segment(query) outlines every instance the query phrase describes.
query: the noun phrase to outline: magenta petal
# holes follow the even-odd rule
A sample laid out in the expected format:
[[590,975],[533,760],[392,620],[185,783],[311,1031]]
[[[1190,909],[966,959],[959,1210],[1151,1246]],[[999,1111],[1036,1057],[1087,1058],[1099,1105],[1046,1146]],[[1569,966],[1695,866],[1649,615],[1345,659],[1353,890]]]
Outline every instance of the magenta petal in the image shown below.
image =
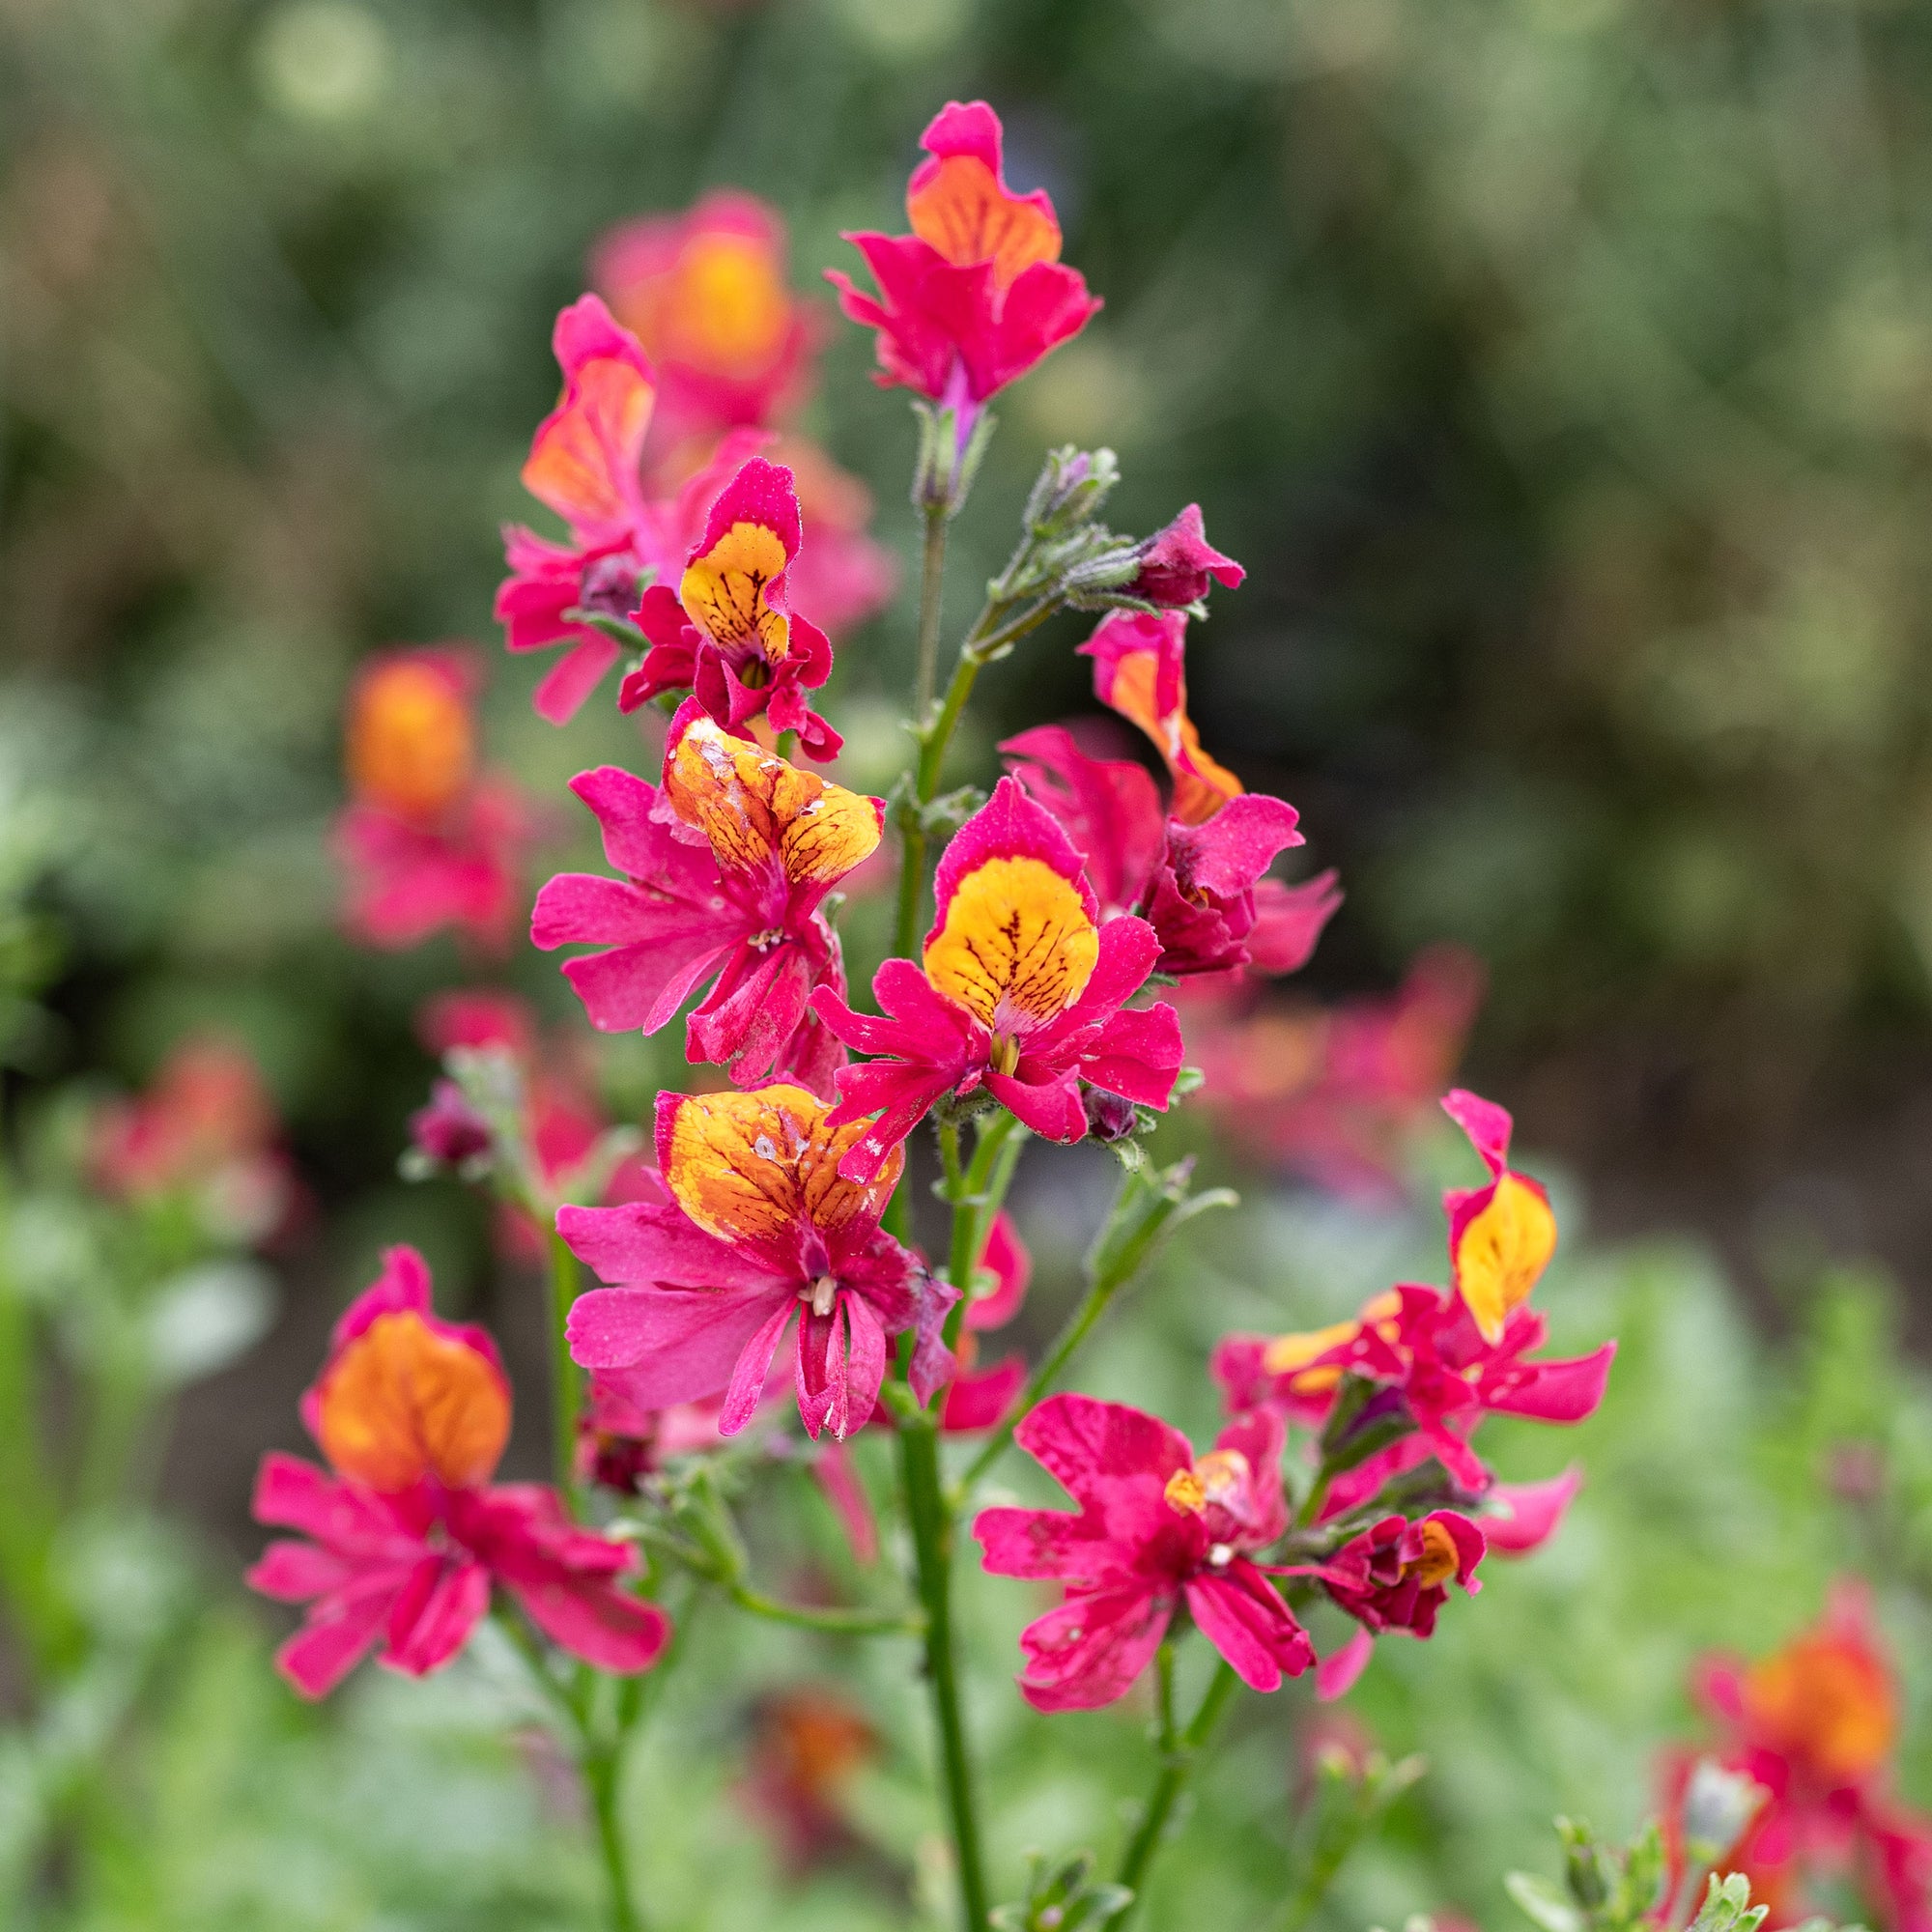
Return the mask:
[[1583,1479],[1580,1466],[1574,1466],[1554,1478],[1527,1484],[1493,1484],[1485,1500],[1492,1507],[1500,1504],[1502,1513],[1484,1515],[1479,1525],[1490,1548],[1505,1554],[1520,1554],[1540,1547],[1559,1526]]
[[1027,1383],[1028,1370],[1025,1360],[1015,1355],[987,1369],[958,1378],[948,1390],[942,1413],[942,1429],[949,1433],[972,1433],[993,1427],[1008,1413]]
[[543,676],[534,691],[532,700],[538,714],[554,724],[566,724],[582,707],[619,656],[619,647],[612,639],[593,631],[559,658]]
[[[579,1297],[569,1314],[572,1356],[584,1366],[620,1374],[625,1396],[644,1408],[657,1409],[710,1397],[735,1385],[766,1327],[789,1316],[793,1299],[781,1289],[775,1313],[770,1295],[727,1295],[696,1290],[633,1288],[595,1291]],[[750,1411],[723,1431],[731,1434]]]
[[1027,1127],[1044,1139],[1065,1145],[1078,1141],[1086,1135],[1088,1122],[1076,1076],[1069,1070],[1045,1072],[1043,1077],[1030,1079],[1023,1076],[1032,1070],[1023,1058],[1021,1075],[987,1074],[985,1084],[990,1093]]
[[[705,1233],[673,1204],[659,1199],[602,1208],[566,1206],[558,1210],[556,1230],[575,1254],[604,1281],[613,1285],[693,1289],[715,1293],[756,1293],[769,1290],[774,1279],[770,1265],[741,1246]],[[596,1297],[585,1295],[573,1304],[573,1337],[577,1334],[576,1319]],[[597,1307],[607,1317],[615,1312],[614,1304],[598,1300]]]
[[745,1426],[758,1406],[783,1329],[798,1303],[787,1294],[745,1344],[731,1373],[718,1427],[721,1435],[732,1435]]
[[422,1676],[444,1665],[460,1651],[489,1607],[490,1578],[487,1569],[476,1560],[434,1555],[418,1565],[391,1610],[387,1640],[378,1661],[406,1674]]
[[1163,1003],[1147,1009],[1123,1009],[1109,1019],[1080,1061],[1080,1073],[1094,1085],[1137,1103],[1165,1108],[1182,1064],[1184,1050],[1179,1024],[1174,1009]]
[[380,1636],[409,1572],[398,1570],[365,1577],[312,1605],[300,1629],[276,1652],[276,1666],[299,1693],[314,1700],[327,1694],[362,1659]]
[[1021,1634],[1020,1644],[1027,1662],[1018,1684],[1029,1704],[1043,1712],[1097,1708],[1123,1696],[1151,1661],[1171,1622],[1174,1599],[1141,1585],[1111,1591],[1080,1594],[1034,1622]]
[[1221,1572],[1200,1574],[1184,1586],[1188,1606],[1199,1628],[1249,1687],[1265,1692],[1278,1689],[1284,1677],[1299,1675],[1315,1662],[1312,1643],[1278,1592],[1252,1564],[1237,1558]]
[[1602,1402],[1617,1345],[1613,1340],[1583,1357],[1520,1364],[1518,1371],[1522,1379],[1505,1383],[1496,1393],[1483,1392],[1484,1406],[1493,1411],[1558,1423],[1576,1423],[1591,1415]]
[[1316,1673],[1316,1694],[1319,1701],[1333,1702],[1343,1696],[1359,1679],[1372,1658],[1375,1640],[1368,1630],[1359,1627],[1346,1644],[1319,1662]]

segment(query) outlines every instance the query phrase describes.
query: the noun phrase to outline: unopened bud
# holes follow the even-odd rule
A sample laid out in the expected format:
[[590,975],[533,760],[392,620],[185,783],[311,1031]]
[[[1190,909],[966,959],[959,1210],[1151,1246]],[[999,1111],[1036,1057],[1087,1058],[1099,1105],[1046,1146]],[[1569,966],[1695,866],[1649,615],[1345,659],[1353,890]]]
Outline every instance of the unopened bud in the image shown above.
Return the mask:
[[1131,1101],[1090,1085],[1082,1085],[1082,1101],[1090,1134],[1102,1144],[1110,1144],[1128,1138],[1137,1130],[1139,1120],[1137,1110]]
[[488,1153],[494,1145],[489,1123],[470,1104],[455,1081],[440,1078],[434,1085],[429,1104],[412,1115],[410,1122],[412,1145],[429,1161],[441,1167],[455,1167]]
[[1114,452],[1105,448],[1088,452],[1068,444],[1050,452],[1029,497],[1024,513],[1025,527],[1036,540],[1050,540],[1067,535],[1092,520],[1120,478]]

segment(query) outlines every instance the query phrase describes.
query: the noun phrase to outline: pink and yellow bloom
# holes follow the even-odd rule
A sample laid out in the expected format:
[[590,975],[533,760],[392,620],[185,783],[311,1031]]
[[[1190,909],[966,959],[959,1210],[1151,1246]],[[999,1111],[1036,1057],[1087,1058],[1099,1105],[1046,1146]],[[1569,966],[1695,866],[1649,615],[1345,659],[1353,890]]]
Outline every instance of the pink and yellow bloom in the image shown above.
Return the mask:
[[447,925],[493,952],[505,945],[521,891],[521,868],[534,830],[528,806],[509,780],[478,770],[474,702],[479,677],[472,654],[456,646],[393,650],[372,660],[357,676],[350,696],[346,759],[353,799],[337,819],[333,843],[345,874],[345,920],[351,933],[364,944],[384,949],[408,949]]
[[822,760],[836,756],[843,741],[806,702],[803,692],[822,686],[832,668],[832,648],[822,630],[792,611],[786,592],[787,574],[801,547],[801,513],[792,471],[755,456],[747,461],[712,504],[674,592],[664,583],[645,590],[636,617],[653,647],[620,688],[619,707],[628,713],[664,691],[689,689],[717,723],[732,732],[762,713],[774,731],[796,731],[807,754]]
[[636,337],[659,372],[660,389],[656,440],[668,448],[730,427],[769,425],[800,401],[810,383],[810,362],[815,336],[812,314],[793,295],[787,283],[785,228],[781,216],[770,205],[740,190],[709,192],[682,214],[647,216],[621,224],[604,237],[593,253],[592,277],[618,322]]
[[1373,1634],[1402,1629],[1422,1639],[1431,1635],[1452,1581],[1471,1594],[1482,1588],[1474,1574],[1488,1547],[1481,1527],[1457,1511],[1442,1509],[1411,1521],[1399,1515],[1389,1515],[1356,1535],[1321,1564],[1295,1568],[1294,1573],[1318,1578],[1331,1599]]
[[664,546],[642,489],[640,463],[657,398],[657,376],[637,338],[615,322],[600,298],[588,294],[558,314],[553,344],[565,380],[561,400],[537,429],[522,475],[526,489],[564,522],[569,535],[561,544],[516,526],[503,532],[510,575],[498,591],[495,611],[513,653],[570,646],[542,679],[533,697],[538,713],[554,723],[568,722],[617,659],[620,646],[586,620],[593,615],[627,620],[636,610],[646,571],[665,568]]
[[907,210],[913,234],[898,238],[867,231],[845,235],[866,261],[878,294],[862,293],[842,272],[827,271],[848,318],[876,331],[877,379],[883,385],[902,385],[960,411],[961,427],[985,400],[1034,367],[1050,351],[1078,333],[1100,306],[1078,272],[1060,264],[1062,235],[1050,199],[1042,190],[1017,196],[1004,184],[1001,123],[989,105],[949,102],[921,137],[926,155],[908,184]]
[[309,1539],[273,1542],[248,1575],[251,1586],[277,1600],[308,1605],[302,1627],[278,1654],[279,1667],[305,1696],[325,1695],[374,1647],[390,1667],[417,1675],[441,1667],[461,1650],[500,1584],[546,1635],[600,1669],[629,1674],[651,1666],[669,1634],[664,1612],[622,1587],[635,1560],[628,1548],[574,1526],[554,1491],[529,1484],[490,1484],[510,1434],[511,1395],[494,1347],[482,1330],[441,1322],[433,1313],[429,1271],[412,1248],[389,1249],[383,1272],[339,1321],[324,1372],[302,1401],[302,1418],[328,1462],[328,1471],[278,1452],[264,1458],[254,1495],[255,1518]]
[[[1445,1196],[1458,1265],[1456,1292],[1406,1283],[1370,1301],[1356,1321],[1305,1334],[1227,1337],[1215,1350],[1211,1368],[1235,1410],[1272,1405],[1302,1420],[1324,1420],[1345,1374],[1375,1383],[1377,1391],[1353,1426],[1359,1429],[1402,1423],[1403,1434],[1333,1483],[1323,1509],[1324,1519],[1366,1504],[1387,1480],[1435,1457],[1462,1489],[1480,1496],[1493,1480],[1468,1440],[1485,1414],[1504,1413],[1555,1423],[1580,1422],[1600,1405],[1615,1349],[1614,1341],[1580,1358],[1532,1360],[1548,1330],[1543,1316],[1522,1304],[1554,1241],[1554,1226],[1539,1186],[1513,1174],[1524,1190],[1502,1210],[1530,1220],[1532,1234],[1477,1232],[1474,1245],[1456,1244],[1497,1195],[1495,1188]],[[1459,1091],[1444,1101],[1500,1179],[1510,1126],[1505,1111]],[[1492,1328],[1488,1318],[1506,1300],[1508,1309]],[[1524,1261],[1542,1255],[1533,1271]]]
[[1180,977],[1250,967],[1266,972],[1293,971],[1305,962],[1325,921],[1340,902],[1331,872],[1294,888],[1264,875],[1278,853],[1303,842],[1293,807],[1268,795],[1246,793],[1235,797],[1204,823],[1192,824],[1165,813],[1152,780],[1134,762],[1088,756],[1065,726],[1034,727],[1000,745],[1010,770],[1060,824],[1081,854],[1104,916],[1127,911],[1149,922],[1161,941],[1156,970]]
[[911,1381],[923,1401],[944,1383],[952,1365],[939,1332],[956,1292],[932,1281],[918,1257],[877,1225],[903,1164],[896,1156],[864,1183],[840,1178],[840,1158],[867,1124],[833,1125],[822,1103],[797,1086],[774,1085],[750,1093],[658,1096],[656,1149],[669,1202],[559,1210],[558,1233],[609,1287],[581,1295],[570,1312],[572,1355],[642,1411],[725,1394],[718,1427],[728,1436],[743,1428],[757,1406],[783,1334],[796,1315],[795,1376],[799,1411],[809,1434],[842,1438],[866,1424],[877,1401],[890,1337],[916,1330]]
[[936,920],[923,944],[923,963],[889,958],[874,978],[874,993],[887,1017],[860,1016],[829,986],[813,995],[813,1009],[831,1032],[846,1045],[880,1058],[838,1071],[838,1123],[880,1112],[847,1155],[841,1171],[856,1180],[871,1177],[939,1097],[984,1089],[1041,1137],[1070,1143],[1088,1131],[1081,1081],[1138,1103],[1164,1108],[1181,1064],[1180,1031],[1171,1007],[1131,1009],[1124,1003],[1142,988],[1159,953],[1159,940],[1146,921],[1124,915],[1102,921],[1077,851],[1050,815],[1008,777],[949,844],[935,872]]
[[1062,1393],[1042,1402],[1020,1422],[1013,1438],[1068,1492],[1078,1512],[997,1507],[980,1512],[973,1526],[988,1573],[1056,1581],[1065,1586],[1065,1602],[1030,1625],[1019,1639],[1027,1662],[1018,1683],[1029,1703],[1044,1711],[1094,1708],[1122,1696],[1150,1663],[1182,1601],[1202,1633],[1250,1687],[1267,1692],[1315,1662],[1309,1638],[1253,1556],[1288,1529],[1279,1465],[1284,1435],[1279,1418],[1264,1410],[1243,1416],[1222,1432],[1213,1449],[1197,1459],[1187,1438],[1158,1418],[1127,1406]]
[[587,944],[606,949],[566,962],[563,970],[599,1031],[656,1031],[708,980],[712,987],[687,1023],[688,1058],[725,1065],[738,1086],[753,1085],[776,1067],[822,1089],[842,1053],[807,1009],[814,987],[843,991],[838,943],[819,909],[827,892],[877,847],[883,827],[883,803],[836,786],[724,730],[692,698],[676,714],[668,744],[662,790],[614,766],[580,774],[571,787],[600,820],[607,858],[623,878],[569,873],[553,878],[538,895],[530,933],[538,948]]

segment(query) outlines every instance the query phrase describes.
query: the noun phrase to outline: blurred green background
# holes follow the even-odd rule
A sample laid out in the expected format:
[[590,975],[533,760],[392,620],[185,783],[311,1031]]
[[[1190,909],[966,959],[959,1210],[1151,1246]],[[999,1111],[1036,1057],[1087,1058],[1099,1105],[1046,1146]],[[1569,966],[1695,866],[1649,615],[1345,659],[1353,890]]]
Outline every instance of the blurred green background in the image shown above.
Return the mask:
[[[840,227],[895,227],[918,129],[948,96],[987,95],[1007,117],[1009,178],[1049,188],[1104,314],[1016,390],[956,542],[948,617],[961,624],[1046,443],[1111,442],[1126,473],[1112,521],[1148,530],[1191,498],[1251,577],[1189,643],[1195,716],[1224,762],[1300,806],[1314,863],[1339,866],[1350,896],[1305,978],[1327,997],[1388,987],[1426,942],[1463,941],[1492,976],[1467,1071],[1585,1182],[1605,1235],[1690,1227],[1718,1245],[1760,1314],[1804,1328],[1825,1255],[1880,1255],[1905,1282],[1908,1332],[1932,1294],[1932,14],[1895,0],[793,0],[712,6],[624,0],[0,0],[0,874],[26,911],[0,935],[40,995],[8,1015],[9,1098],[34,1105],[73,1079],[138,1083],[186,1030],[218,1021],[262,1060],[316,1211],[285,1263],[286,1318],[264,1350],[190,1404],[166,1472],[168,1494],[238,1539],[255,1448],[297,1438],[292,1406],[332,1311],[381,1239],[422,1238],[451,1291],[530,1343],[540,1318],[521,1275],[492,1266],[485,1217],[452,1188],[404,1189],[393,1160],[430,1073],[410,1020],[424,994],[470,972],[448,942],[384,958],[336,938],[326,824],[340,800],[340,702],[355,661],[387,642],[472,637],[494,659],[490,755],[557,806],[556,863],[582,838],[561,780],[638,745],[602,700],[561,734],[527,710],[536,668],[502,657],[488,614],[528,434],[555,392],[548,327],[611,222],[739,184],[784,211],[798,287],[847,258]],[[1582,1704],[1492,1681],[1478,1651],[1522,1659],[1558,1591],[1584,1650],[1698,1537],[1788,1538],[1845,1556],[1845,1531],[1810,1467],[1740,1503],[1778,1426],[1753,1413],[1750,1338],[1700,1262],[1692,1293],[1632,1262],[1577,1322],[1591,1341],[1630,1306],[1707,1311],[1682,1343],[1730,1393],[1668,1456],[1653,1435],[1700,1380],[1617,1428],[1605,1519],[1403,1666],[1374,1716],[1439,1761],[1407,1865],[1359,1909],[1495,1905],[1499,1861],[1538,1861],[1520,1831],[1641,1693],[1662,1724],[1694,1643],[1771,1641],[1815,1606],[1817,1574],[1787,1549],[1776,1588],[1679,1577],[1668,1634],[1612,1658]],[[108,1887],[88,1924],[261,1924],[260,1893],[210,1903],[209,1810],[228,1775],[257,1806],[331,1804],[346,1845],[383,1805],[296,1747],[247,1625],[202,1624],[149,1787],[187,1862]],[[806,425],[877,492],[876,534],[906,549],[912,426],[902,399],[869,386],[869,341],[837,323]],[[301,1925],[547,1923],[520,1889],[554,1849],[497,1833],[476,1890],[416,1895],[352,1873]],[[831,712],[885,778],[912,656],[904,604],[842,649]],[[457,1692],[432,1707],[370,1686],[355,1716],[402,1764],[454,1756],[487,1790],[445,1853],[506,1804]],[[1066,621],[983,680],[980,736],[1092,707]],[[1348,1298],[1282,1282],[1293,1234],[1264,1208],[1234,1299],[1208,1295],[1166,1375],[1193,1377],[1215,1320],[1265,1290],[1270,1326]],[[1555,1713],[1535,1776],[1452,1766],[1431,1710]],[[606,1087],[634,1115],[676,1059],[617,1055]],[[520,950],[506,974],[581,1032],[551,962]],[[1633,1719],[1592,1791],[1627,1790],[1648,1746]],[[1656,1518],[1641,1499],[1664,1463],[1704,1492]],[[1476,1777],[1486,1838],[1456,1839],[1455,1792]],[[1351,1225],[1335,1254],[1383,1253],[1372,1224]],[[1113,1796],[1089,1792],[1068,1815],[1103,1830]],[[265,1886],[291,1849],[250,1840]]]

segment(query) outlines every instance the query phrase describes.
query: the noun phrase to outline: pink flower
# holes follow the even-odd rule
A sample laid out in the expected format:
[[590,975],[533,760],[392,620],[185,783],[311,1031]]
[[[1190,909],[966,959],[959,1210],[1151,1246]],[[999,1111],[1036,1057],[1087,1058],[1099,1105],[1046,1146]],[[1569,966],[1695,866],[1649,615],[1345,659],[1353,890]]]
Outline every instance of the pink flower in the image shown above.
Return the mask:
[[1009,1412],[1027,1382],[1025,1359],[1015,1354],[982,1370],[974,1368],[978,1336],[1005,1326],[1018,1316],[1031,1282],[1032,1259],[1007,1212],[1003,1208],[994,1215],[978,1265],[988,1286],[968,1302],[958,1342],[959,1372],[946,1393],[940,1424],[945,1433],[971,1433],[993,1427]]
[[1214,550],[1206,540],[1204,521],[1198,505],[1189,504],[1169,525],[1139,545],[1140,571],[1124,589],[1130,595],[1166,608],[1185,608],[1208,596],[1210,579],[1231,589],[1239,586],[1246,573],[1238,563]]
[[644,499],[639,467],[656,399],[657,377],[637,337],[617,325],[600,298],[587,294],[558,314],[553,347],[565,378],[562,399],[537,430],[522,473],[525,487],[567,525],[568,539],[560,544],[515,526],[503,532],[510,576],[499,589],[495,611],[513,653],[570,645],[538,686],[533,701],[540,715],[558,724],[572,718],[618,657],[619,645],[587,621],[592,614],[626,620],[636,609],[645,571],[666,567],[653,512]]
[[586,943],[606,949],[566,962],[563,970],[598,1030],[656,1032],[709,980],[712,988],[687,1024],[687,1057],[727,1066],[738,1086],[753,1085],[776,1066],[820,1089],[840,1050],[809,1016],[807,1001],[815,985],[843,990],[838,941],[818,909],[827,892],[877,846],[883,828],[883,804],[817,779],[723,730],[693,698],[676,715],[668,743],[663,791],[614,766],[578,775],[571,787],[600,820],[608,861],[624,878],[564,873],[547,883],[537,897],[530,936],[539,949]]
[[351,690],[346,752],[353,800],[337,818],[333,844],[345,873],[345,919],[351,933],[365,944],[385,949],[407,949],[450,924],[492,952],[504,947],[520,895],[522,866],[535,827],[527,805],[509,780],[476,770],[474,703],[479,675],[469,651],[446,646],[384,652],[362,668]]
[[297,1182],[287,1157],[278,1146],[274,1104],[253,1057],[239,1042],[216,1033],[187,1038],[171,1050],[146,1090],[134,1097],[106,1100],[90,1122],[87,1165],[94,1182],[112,1198],[139,1202],[179,1196],[191,1202],[205,1226],[222,1239],[258,1242],[285,1226],[296,1204]]
[[1043,191],[1015,196],[1003,182],[1001,123],[986,102],[948,103],[921,139],[929,157],[911,176],[906,202],[913,235],[895,238],[872,232],[847,233],[871,273],[879,295],[863,294],[842,272],[827,271],[848,318],[876,330],[877,379],[884,385],[903,385],[968,413],[1079,331],[1099,308],[1079,273],[1060,265],[1061,234],[1051,201]]
[[1089,1128],[1080,1081],[1143,1104],[1164,1108],[1181,1063],[1181,1037],[1172,1008],[1127,1009],[1158,957],[1159,942],[1151,926],[1128,915],[1101,921],[1078,853],[1051,816],[1008,777],[949,844],[936,870],[936,921],[924,943],[922,967],[903,959],[888,959],[873,980],[883,1020],[855,1014],[832,987],[813,994],[813,1009],[838,1040],[880,1059],[838,1071],[838,1123],[884,1110],[847,1155],[840,1173],[860,1180],[874,1173],[941,1095],[984,1088],[1036,1133],[1064,1143],[1081,1139]]
[[768,425],[799,402],[810,384],[810,360],[818,331],[814,316],[786,286],[786,235],[782,217],[769,204],[735,189],[709,192],[683,214],[648,216],[621,224],[602,238],[593,254],[593,278],[619,323],[634,334],[658,370],[661,387],[654,441],[668,448],[724,428]]
[[1062,1393],[1046,1400],[1022,1419],[1013,1438],[1047,1469],[1079,1505],[1077,1514],[1020,1508],[985,1509],[973,1524],[986,1570],[994,1575],[1057,1580],[1065,1587],[1066,1602],[1030,1625],[1019,1639],[1027,1662],[1018,1683],[1029,1703],[1043,1711],[1094,1708],[1123,1696],[1151,1661],[1183,1598],[1198,1628],[1252,1689],[1272,1690],[1315,1662],[1308,1636],[1249,1553],[1280,1538],[1287,1526],[1279,1471],[1283,1434],[1279,1418],[1260,1410],[1224,1429],[1213,1450],[1197,1460],[1186,1437],[1157,1418],[1130,1406]]
[[786,575],[801,546],[801,515],[792,471],[754,456],[744,464],[712,505],[675,590],[658,583],[645,590],[636,619],[653,645],[641,664],[620,686],[619,708],[628,713],[662,692],[689,688],[718,724],[732,731],[763,713],[774,731],[795,730],[807,754],[821,760],[836,756],[842,740],[806,702],[802,693],[824,684],[832,667],[831,645],[821,630],[792,611],[786,593]]
[[490,1485],[510,1430],[510,1392],[493,1345],[481,1330],[443,1323],[433,1315],[429,1271],[412,1248],[389,1249],[382,1274],[340,1320],[323,1374],[302,1401],[302,1415],[334,1473],[277,1452],[263,1459],[253,1504],[258,1521],[300,1530],[309,1540],[272,1542],[248,1576],[251,1586],[277,1600],[309,1605],[302,1628],[277,1654],[282,1671],[305,1696],[319,1697],[334,1687],[373,1646],[389,1666],[417,1675],[439,1668],[460,1651],[500,1583],[549,1637],[600,1669],[628,1673],[650,1667],[669,1634],[664,1613],[620,1587],[634,1561],[627,1548],[573,1526],[554,1491],[531,1485]]
[[1431,1635],[1450,1582],[1459,1583],[1471,1595],[1482,1587],[1473,1575],[1487,1548],[1483,1531],[1466,1517],[1445,1508],[1413,1521],[1391,1514],[1350,1540],[1323,1564],[1294,1567],[1293,1574],[1317,1577],[1333,1601],[1373,1634],[1403,1629],[1421,1639]]
[[952,1362],[938,1334],[956,1292],[931,1281],[918,1258],[877,1227],[900,1170],[896,1158],[868,1185],[836,1179],[839,1157],[865,1126],[833,1127],[821,1104],[797,1087],[779,1085],[749,1094],[658,1096],[656,1146],[670,1203],[559,1210],[557,1229],[575,1253],[613,1287],[580,1295],[568,1318],[572,1355],[639,1409],[654,1410],[725,1392],[719,1427],[727,1436],[742,1429],[759,1403],[778,1346],[796,1313],[795,1375],[800,1414],[810,1435],[846,1436],[869,1419],[884,1374],[888,1337],[917,1329],[912,1386],[924,1401],[950,1375]]
[[[1311,883],[1321,897],[1292,940],[1285,936],[1293,917],[1283,906],[1309,907],[1310,887],[1293,888],[1262,876],[1279,852],[1302,842],[1293,807],[1264,794],[1240,794],[1199,826],[1164,815],[1152,780],[1132,761],[1093,759],[1062,726],[1040,726],[1005,741],[1000,748],[1030,796],[1052,814],[1080,852],[1104,915],[1127,911],[1151,923],[1162,944],[1156,970],[1178,976],[1227,971],[1256,963],[1248,942],[1260,931],[1270,957],[1303,960],[1338,899],[1331,872]],[[1264,905],[1272,922],[1263,926]]]

